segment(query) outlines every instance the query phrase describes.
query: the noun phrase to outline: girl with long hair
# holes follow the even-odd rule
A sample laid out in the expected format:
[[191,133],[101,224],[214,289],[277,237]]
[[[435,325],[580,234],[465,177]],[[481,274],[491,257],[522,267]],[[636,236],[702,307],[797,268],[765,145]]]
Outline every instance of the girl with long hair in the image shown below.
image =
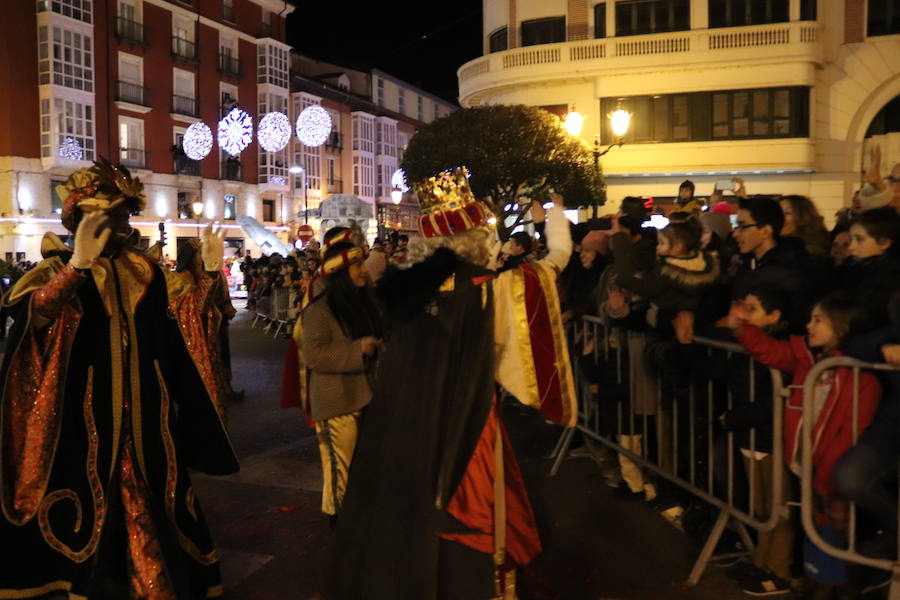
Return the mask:
[[323,469],[323,484],[322,511],[335,517],[339,512],[364,410],[371,401],[376,355],[382,332],[380,315],[369,288],[363,250],[348,242],[341,242],[333,245],[326,251],[321,271],[325,279],[325,291],[302,313],[303,325],[302,352],[306,367],[311,371],[309,390],[311,416],[315,423]]

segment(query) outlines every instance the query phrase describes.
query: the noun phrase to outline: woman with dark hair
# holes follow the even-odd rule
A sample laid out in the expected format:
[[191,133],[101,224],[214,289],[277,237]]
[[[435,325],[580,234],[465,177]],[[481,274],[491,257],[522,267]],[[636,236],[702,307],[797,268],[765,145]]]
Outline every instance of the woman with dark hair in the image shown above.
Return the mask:
[[301,351],[306,368],[310,369],[309,394],[311,417],[315,423],[323,469],[322,512],[336,517],[340,508],[347,482],[347,477],[357,440],[359,424],[364,410],[371,400],[376,355],[381,336],[381,317],[368,286],[363,250],[349,242],[340,242],[329,247],[324,256],[321,272],[325,279],[325,292],[314,300],[302,314],[303,335]]
[[[808,197],[800,195],[786,195],[780,197],[779,202],[784,215],[784,224],[781,231],[782,238],[798,238],[802,241],[803,246],[810,255],[828,255],[830,248],[829,235],[823,219],[815,205]],[[782,239],[782,243],[786,242]]]

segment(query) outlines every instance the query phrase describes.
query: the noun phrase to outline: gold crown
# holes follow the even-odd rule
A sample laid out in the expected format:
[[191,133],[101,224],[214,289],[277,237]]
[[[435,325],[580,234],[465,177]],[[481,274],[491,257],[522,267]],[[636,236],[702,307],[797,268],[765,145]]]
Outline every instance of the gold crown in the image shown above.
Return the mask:
[[416,194],[423,214],[430,214],[436,212],[460,208],[475,201],[468,179],[470,175],[464,166],[452,170],[442,172],[437,175],[415,185]]

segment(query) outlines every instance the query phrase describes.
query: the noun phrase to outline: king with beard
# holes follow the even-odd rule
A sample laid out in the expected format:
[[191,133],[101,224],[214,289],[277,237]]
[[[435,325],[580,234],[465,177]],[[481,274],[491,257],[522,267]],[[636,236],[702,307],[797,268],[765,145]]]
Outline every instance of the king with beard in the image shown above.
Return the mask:
[[[170,302],[192,292],[192,280],[166,271],[129,245],[134,237],[128,219],[146,206],[141,183],[124,168],[100,160],[92,168],[77,170],[59,190],[64,202],[61,222],[75,234],[74,249],[64,246],[54,234],[47,234],[42,244],[43,261],[16,284],[2,300],[16,317],[0,377],[2,400],[0,407],[0,536],[8,553],[0,573],[0,598],[35,598],[61,592],[71,598],[109,599],[190,600],[222,595],[217,554],[186,470],[190,468],[212,474],[234,473],[239,467],[219,413],[169,308]],[[216,271],[222,263],[222,238],[208,231],[203,243],[205,270]]]

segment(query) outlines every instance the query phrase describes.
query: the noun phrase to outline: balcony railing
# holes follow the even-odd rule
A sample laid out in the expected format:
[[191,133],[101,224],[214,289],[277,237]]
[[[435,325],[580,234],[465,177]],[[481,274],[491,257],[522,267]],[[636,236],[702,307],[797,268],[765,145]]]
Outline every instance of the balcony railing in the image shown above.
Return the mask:
[[197,103],[196,99],[173,94],[172,99],[172,112],[175,113],[188,116],[195,117],[199,116],[197,109]]
[[331,194],[339,194],[343,193],[343,184],[342,180],[336,179],[331,180],[326,180],[327,182],[328,192]]
[[120,148],[119,155],[119,162],[125,166],[135,168],[148,168],[148,157],[149,153],[147,150],[136,148]]
[[134,104],[145,106],[150,106],[148,96],[148,89],[143,86],[129,82],[122,81],[118,81],[118,87],[117,100]]
[[197,44],[194,42],[177,36],[173,36],[171,53],[174,58],[181,60],[192,62],[198,62]]
[[328,137],[324,145],[328,148],[340,150],[343,148],[343,137],[341,133],[337,132],[331,132]]
[[240,79],[242,76],[242,66],[239,59],[225,54],[219,54],[219,64],[218,69],[221,74]]
[[678,56],[680,61],[712,61],[733,59],[733,49],[751,49],[754,53],[769,57],[785,57],[796,56],[819,61],[823,60],[821,45],[818,44],[820,27],[816,22],[800,21],[796,22],[704,30],[681,31],[669,33],[575,41],[511,49],[490,54],[466,63],[458,71],[461,98],[467,98],[481,91],[484,84],[489,84],[495,74],[504,73],[504,77],[520,68],[524,71],[542,65],[542,69],[564,72],[581,71],[593,63],[606,68],[662,65]]
[[116,35],[120,41],[128,42],[136,45],[146,46],[146,31],[144,25],[123,17],[117,17],[116,26]]
[[242,169],[240,161],[233,158],[222,160],[221,167],[221,179],[225,180],[242,181]]
[[200,162],[186,158],[174,160],[174,172],[181,175],[196,176],[200,176]]
[[235,23],[234,8],[233,6],[223,5],[223,20],[231,23]]
[[258,38],[263,38],[272,37],[272,28],[271,24],[267,23],[261,23],[260,26]]

